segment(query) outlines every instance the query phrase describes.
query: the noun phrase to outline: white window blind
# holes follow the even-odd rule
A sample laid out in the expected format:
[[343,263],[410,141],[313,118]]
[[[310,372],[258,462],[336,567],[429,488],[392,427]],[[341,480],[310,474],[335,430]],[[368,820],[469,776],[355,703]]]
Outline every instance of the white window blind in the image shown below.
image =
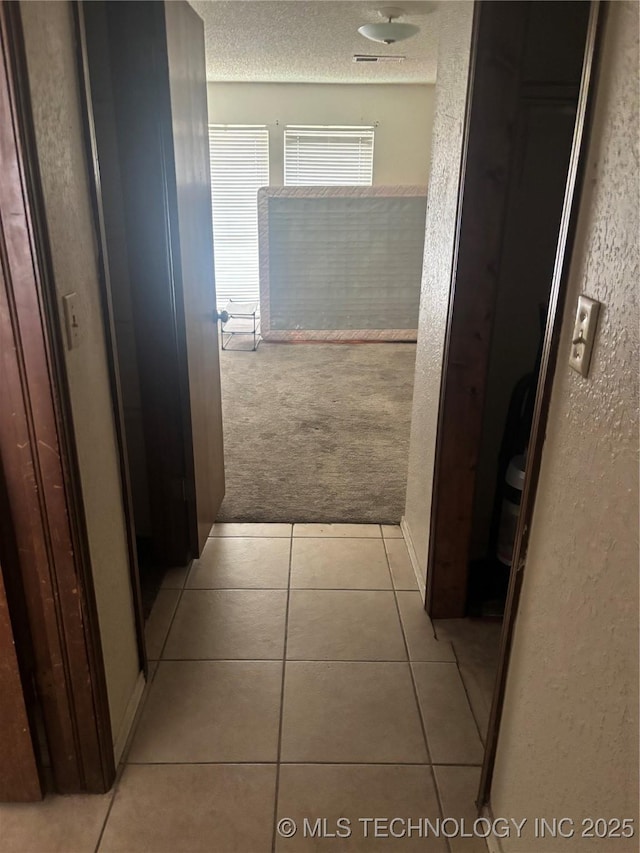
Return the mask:
[[269,152],[268,129],[263,126],[231,126],[209,125],[216,291],[218,307],[223,309],[228,300],[251,301],[259,299],[259,274],[257,196],[258,188],[269,185]]
[[374,127],[306,126],[288,126],[285,131],[285,185],[301,186],[310,185],[372,186],[373,180]]

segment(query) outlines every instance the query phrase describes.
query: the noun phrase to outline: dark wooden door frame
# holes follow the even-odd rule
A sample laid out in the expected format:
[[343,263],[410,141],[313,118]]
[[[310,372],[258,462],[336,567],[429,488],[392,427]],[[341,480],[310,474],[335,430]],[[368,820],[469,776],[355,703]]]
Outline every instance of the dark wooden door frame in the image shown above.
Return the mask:
[[477,803],[480,808],[490,805],[491,786],[495,764],[500,725],[503,711],[508,671],[526,562],[526,557],[542,459],[550,401],[557,363],[559,342],[564,313],[568,280],[575,237],[581,192],[584,179],[586,154],[593,111],[594,94],[605,18],[605,6],[598,0],[592,0],[591,4],[574,134],[553,276],[531,434],[521,506],[516,534],[512,565],[516,568],[511,573],[501,637],[499,660],[490,715]]
[[[536,16],[545,4],[486,1],[475,6],[461,176],[459,191],[454,260],[449,299],[438,416],[426,581],[426,608],[433,618],[460,618],[466,614],[469,558],[472,535],[477,468],[481,448],[495,309],[503,270],[508,210],[517,178],[518,130],[524,104],[543,103],[558,106],[565,97],[577,103],[580,80],[580,64],[574,63],[557,71],[559,78],[539,83],[539,67],[526,64],[534,42],[529,32],[536,32]],[[580,26],[580,38],[586,37],[588,4],[554,3],[566,25]],[[561,195],[555,206],[556,223],[560,221]],[[553,256],[548,257],[548,282],[552,277]]]
[[66,793],[107,791],[116,776],[104,669],[72,419],[57,298],[52,269],[33,124],[19,4],[2,1],[0,5],[0,155],[0,253],[8,306],[4,316],[2,343],[3,405],[0,414],[0,449],[19,560],[3,567],[3,572],[19,579],[24,591],[24,604],[33,650],[35,690],[44,725],[55,791]]
[[426,584],[426,608],[433,619],[465,616],[467,577],[466,567],[473,507],[473,485],[481,434],[484,397],[492,324],[491,306],[497,290],[512,160],[515,148],[513,134],[518,104],[521,58],[526,30],[525,5],[511,2],[484,2],[475,6],[465,125],[464,153],[459,192],[455,254],[450,291],[438,417]]

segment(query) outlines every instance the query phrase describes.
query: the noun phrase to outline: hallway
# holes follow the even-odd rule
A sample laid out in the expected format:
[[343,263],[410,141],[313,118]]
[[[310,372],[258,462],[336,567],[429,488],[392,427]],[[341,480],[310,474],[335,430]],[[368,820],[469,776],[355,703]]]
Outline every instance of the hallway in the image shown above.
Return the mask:
[[[41,827],[42,806],[0,806],[0,825],[8,850],[53,851],[213,851],[217,853],[320,850],[409,850],[471,852],[487,850],[481,838],[425,838],[422,830],[408,836],[407,819],[447,817],[473,824],[482,745],[451,644],[437,639],[425,614],[400,528],[387,525],[217,524],[200,559],[189,569],[168,573],[146,627],[151,683],[113,794],[91,798],[50,798]],[[304,837],[304,819],[326,818],[325,833],[335,832],[338,817],[351,820],[351,838]],[[292,818],[298,827],[294,838],[284,838],[275,831],[275,819]],[[360,822],[366,817],[400,818],[392,838],[388,827]]]

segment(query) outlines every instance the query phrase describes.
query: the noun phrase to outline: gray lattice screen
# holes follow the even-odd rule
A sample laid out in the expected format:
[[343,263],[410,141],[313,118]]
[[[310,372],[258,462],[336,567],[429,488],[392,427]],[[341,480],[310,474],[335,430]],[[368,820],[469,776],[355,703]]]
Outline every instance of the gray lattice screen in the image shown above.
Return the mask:
[[[261,268],[268,274],[267,293],[262,294],[263,307],[268,298],[265,335],[289,331],[300,333],[306,330],[345,332],[358,329],[368,338],[367,331],[400,330],[410,331],[417,329],[425,225],[426,195],[365,195],[366,190],[359,190],[359,195],[279,196],[267,197],[267,221],[261,242],[261,254],[268,250],[268,262],[261,257]],[[390,192],[402,192],[401,188],[391,188]]]

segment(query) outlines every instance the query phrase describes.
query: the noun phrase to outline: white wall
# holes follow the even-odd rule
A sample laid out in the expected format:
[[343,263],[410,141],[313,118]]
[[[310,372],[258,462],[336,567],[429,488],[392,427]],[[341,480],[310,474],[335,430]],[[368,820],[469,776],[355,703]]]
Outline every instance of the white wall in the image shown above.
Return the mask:
[[37,145],[56,287],[60,296],[74,291],[79,297],[82,342],[78,348],[65,352],[72,408],[105,668],[113,735],[116,741],[138,677],[139,669],[124,522],[122,496],[99,291],[95,244],[82,129],[75,38],[71,4],[67,2],[22,2],[21,8]]
[[428,196],[425,245],[411,431],[405,518],[405,534],[413,547],[422,579],[426,578],[426,572],[437,425],[443,354],[453,259],[468,73],[473,12],[473,2],[445,3],[439,14],[443,15],[438,57],[438,77],[436,82],[431,168]]
[[[638,850],[638,334],[639,231],[638,128],[638,5],[634,2],[610,3],[583,196],[538,492],[510,667],[491,798],[494,815],[636,818],[635,839],[510,840],[502,843],[509,853],[566,850],[606,853]],[[569,369],[567,361],[577,297],[582,292],[603,302],[590,376],[585,379]]]
[[208,83],[209,120],[213,123],[228,124],[263,124],[269,127],[270,155],[270,185],[283,185],[283,135],[286,124],[352,125],[377,123],[374,148],[374,185],[397,185],[426,184],[429,176],[430,150],[434,95],[434,87],[429,85],[375,85],[244,83]]

